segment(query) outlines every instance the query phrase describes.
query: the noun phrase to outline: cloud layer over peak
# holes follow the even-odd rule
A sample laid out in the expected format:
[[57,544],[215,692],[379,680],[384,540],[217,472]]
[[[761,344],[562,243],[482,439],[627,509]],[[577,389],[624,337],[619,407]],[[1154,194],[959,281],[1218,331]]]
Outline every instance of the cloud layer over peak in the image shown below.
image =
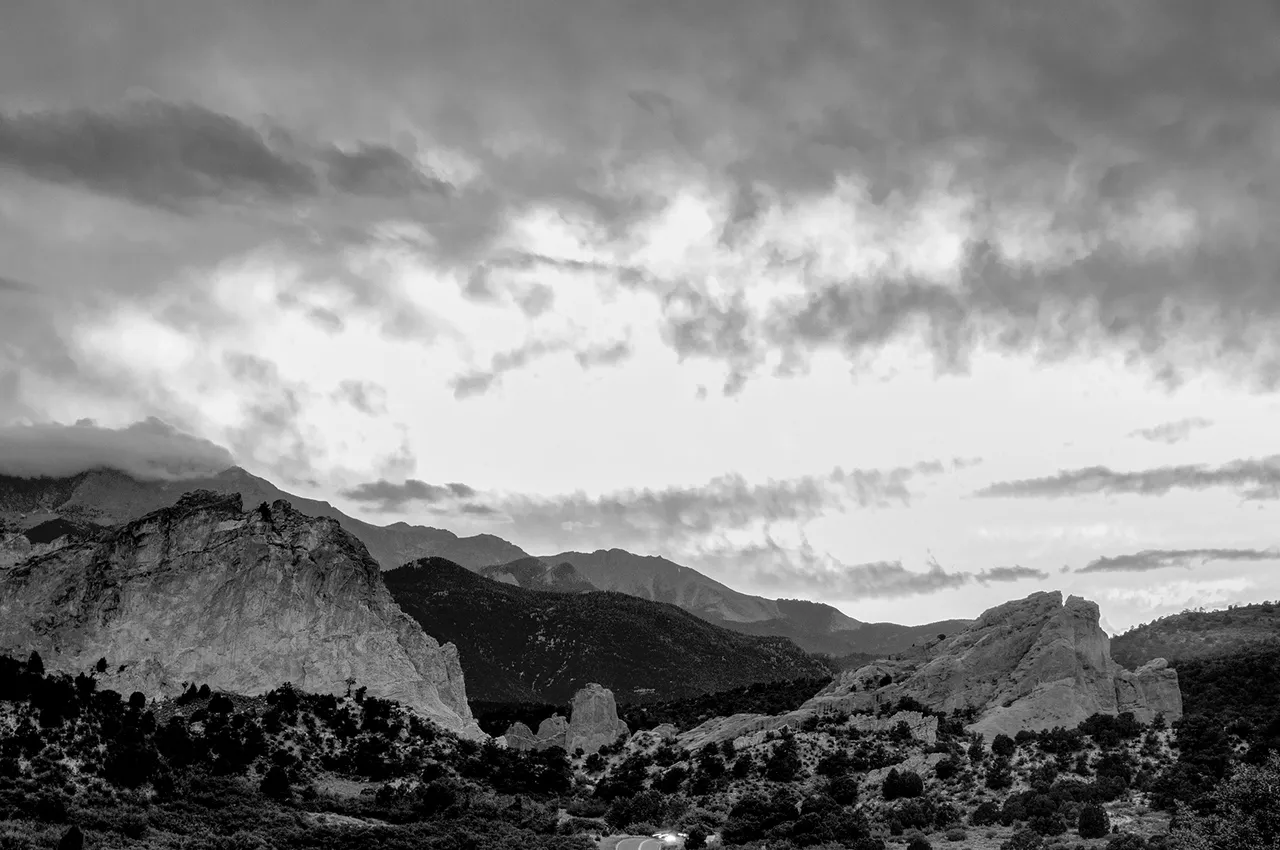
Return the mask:
[[103,427],[85,419],[71,426],[54,423],[0,427],[0,474],[26,478],[45,477],[64,477],[99,468],[117,469],[140,479],[178,480],[211,476],[236,464],[226,448],[183,432],[155,417],[120,428]]

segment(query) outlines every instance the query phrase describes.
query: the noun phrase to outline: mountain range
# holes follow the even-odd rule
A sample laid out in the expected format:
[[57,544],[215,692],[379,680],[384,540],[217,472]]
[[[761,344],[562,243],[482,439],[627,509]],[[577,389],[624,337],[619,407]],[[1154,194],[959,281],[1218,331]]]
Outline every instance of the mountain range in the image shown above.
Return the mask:
[[443,559],[430,557],[384,573],[384,580],[394,600],[436,640],[457,645],[471,700],[563,703],[589,682],[605,682],[621,702],[681,698],[754,684],[820,676],[831,672],[822,663],[783,638],[746,636],[715,626],[676,606],[605,590],[580,593],[541,592],[490,579]]
[[174,503],[185,492],[200,490],[239,495],[245,506],[287,500],[302,514],[332,519],[362,542],[385,571],[427,557],[442,558],[502,582],[532,590],[566,592],[611,591],[676,606],[700,618],[745,635],[788,638],[805,651],[864,660],[864,656],[900,653],[921,641],[957,631],[970,621],[952,620],[920,626],[861,622],[826,604],[797,600],[771,599],[740,592],[693,569],[661,557],[640,555],[616,548],[534,557],[509,541],[487,533],[462,538],[448,530],[399,522],[381,527],[346,515],[328,502],[297,496],[236,466],[209,477],[173,481],[141,480],[114,469],[96,469],[61,478],[22,478],[0,475],[0,530],[22,531],[32,543],[52,540],[60,531],[83,537],[97,527],[118,525]]

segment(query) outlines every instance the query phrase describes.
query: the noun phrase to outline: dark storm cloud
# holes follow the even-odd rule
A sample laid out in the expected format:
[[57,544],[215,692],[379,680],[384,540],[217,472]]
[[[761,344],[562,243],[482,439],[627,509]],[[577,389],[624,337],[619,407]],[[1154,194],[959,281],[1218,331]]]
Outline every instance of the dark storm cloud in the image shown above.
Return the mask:
[[807,543],[798,548],[783,547],[770,540],[764,543],[738,547],[711,548],[700,553],[698,562],[714,565],[730,574],[749,576],[758,587],[782,590],[800,588],[835,599],[872,598],[891,598],[930,594],[962,587],[975,582],[984,584],[1048,578],[1048,574],[1038,570],[1019,567],[997,568],[977,572],[949,571],[930,557],[924,570],[909,569],[898,560],[847,564],[817,552]]
[[100,427],[87,420],[71,425],[52,423],[0,427],[0,474],[24,477],[62,477],[102,467],[117,469],[143,479],[176,480],[209,476],[235,465],[235,460],[226,448],[183,432],[159,419],[153,417],[122,428]]
[[1121,495],[1163,495],[1174,490],[1201,490],[1217,487],[1237,488],[1245,498],[1258,500],[1280,498],[1280,454],[1259,459],[1238,460],[1218,466],[1198,465],[1183,465],[1162,467],[1138,471],[1115,471],[1103,466],[1061,471],[1052,476],[997,482],[979,490],[973,495],[985,498],[1054,498],[1094,494]]
[[[368,505],[373,510],[383,513],[403,511],[419,502],[429,504],[473,498],[477,492],[468,485],[457,483],[437,485],[411,478],[397,484],[384,479],[366,483],[341,491],[343,497]],[[465,513],[479,513],[474,509],[479,506],[468,504],[459,508]]]
[[157,99],[131,100],[111,109],[79,109],[0,113],[0,164],[49,182],[77,184],[91,190],[165,208],[184,209],[192,202],[215,200],[241,202],[286,202],[321,192],[324,185],[317,171],[326,170],[329,185],[339,191],[359,195],[407,195],[419,191],[443,192],[445,183],[422,175],[402,154],[381,146],[365,145],[350,153],[334,148],[317,154],[291,143],[272,142],[271,134],[194,103],[172,103]]
[[[1280,184],[1275,128],[1280,9],[1268,1],[1135,0],[1128,2],[814,0],[792,8],[767,0],[583,3],[576,0],[473,0],[464,4],[375,4],[139,2],[51,0],[14,9],[0,35],[6,156],[31,174],[155,202],[244,196],[308,198],[318,181],[346,186],[364,199],[412,184],[380,176],[403,166],[388,144],[397,132],[463,156],[480,176],[441,204],[401,211],[428,231],[431,261],[468,270],[487,258],[515,215],[537,208],[587,218],[602,233],[631,245],[635,225],[669,201],[671,180],[648,180],[646,170],[700,184],[731,199],[719,238],[745,252],[759,223],[781,204],[829,192],[839,179],[857,187],[858,215],[893,233],[929,214],[940,197],[964,200],[968,244],[943,281],[903,255],[865,272],[824,271],[809,248],[764,247],[771,260],[804,268],[804,292],[766,308],[736,295],[669,294],[667,285],[643,275],[632,280],[664,300],[669,343],[684,357],[714,358],[726,364],[725,389],[735,391],[774,359],[836,348],[856,360],[919,330],[945,369],[963,369],[975,347],[987,346],[1048,359],[1120,351],[1168,385],[1190,371],[1212,367],[1261,389],[1280,382],[1265,325],[1280,318],[1280,253],[1275,236]],[[141,147],[160,157],[154,169],[127,148],[106,104],[132,86],[208,112],[182,116],[202,123],[219,146],[190,148],[196,168],[172,157],[193,137],[167,125],[174,147]],[[325,168],[329,140],[354,138],[384,145],[383,153]],[[261,113],[321,148],[288,144],[249,129]],[[107,141],[102,155],[82,149],[94,132]],[[51,116],[29,105],[81,104]]]
[[1145,550],[1134,553],[1098,558],[1075,572],[1084,573],[1123,572],[1139,572],[1176,567],[1185,568],[1217,561],[1251,562],[1280,560],[1280,549],[1259,550],[1255,549],[1216,549],[1157,550]]
[[1128,436],[1154,442],[1162,442],[1172,444],[1186,440],[1194,430],[1210,427],[1214,423],[1210,420],[1200,417],[1192,417],[1133,431]]

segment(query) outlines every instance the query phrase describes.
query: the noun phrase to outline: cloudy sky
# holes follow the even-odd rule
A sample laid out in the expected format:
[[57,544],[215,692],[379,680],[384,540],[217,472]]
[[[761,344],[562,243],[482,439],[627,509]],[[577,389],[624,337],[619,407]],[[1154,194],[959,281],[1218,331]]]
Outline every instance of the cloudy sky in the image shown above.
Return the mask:
[[155,450],[170,475],[230,459],[286,488],[379,523],[403,520],[503,536],[536,553],[614,546],[667,555],[748,591],[832,601],[857,618],[914,622],[965,614],[1037,589],[1058,588],[1097,599],[1115,629],[1186,607],[1279,597],[1280,394],[1280,12],[1269,0],[971,0],[804,0],[517,0],[316,2],[19,0],[5,4],[0,40],[0,419],[10,461],[51,468]]

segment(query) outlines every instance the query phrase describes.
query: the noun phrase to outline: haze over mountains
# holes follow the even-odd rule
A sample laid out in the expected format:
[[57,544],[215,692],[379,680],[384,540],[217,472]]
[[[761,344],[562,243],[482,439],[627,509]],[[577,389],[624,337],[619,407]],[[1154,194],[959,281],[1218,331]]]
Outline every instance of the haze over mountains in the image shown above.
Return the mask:
[[333,519],[362,542],[385,571],[427,557],[441,558],[500,580],[535,589],[580,592],[591,589],[609,590],[648,600],[673,604],[711,623],[749,635],[789,638],[806,651],[840,656],[897,652],[938,633],[950,633],[968,621],[952,620],[920,626],[860,622],[825,604],[795,600],[777,600],[741,593],[697,571],[660,557],[639,555],[619,549],[564,553],[535,559],[515,544],[489,534],[461,537],[447,530],[399,522],[382,527],[350,517],[327,502],[295,496],[240,468],[234,466],[215,475],[175,481],[142,479],[114,469],[96,469],[65,477],[32,479],[0,475],[0,524],[27,531],[54,520],[85,524],[110,525],[131,520],[170,504],[183,493],[198,489],[239,494],[246,506],[285,499],[306,515]]

